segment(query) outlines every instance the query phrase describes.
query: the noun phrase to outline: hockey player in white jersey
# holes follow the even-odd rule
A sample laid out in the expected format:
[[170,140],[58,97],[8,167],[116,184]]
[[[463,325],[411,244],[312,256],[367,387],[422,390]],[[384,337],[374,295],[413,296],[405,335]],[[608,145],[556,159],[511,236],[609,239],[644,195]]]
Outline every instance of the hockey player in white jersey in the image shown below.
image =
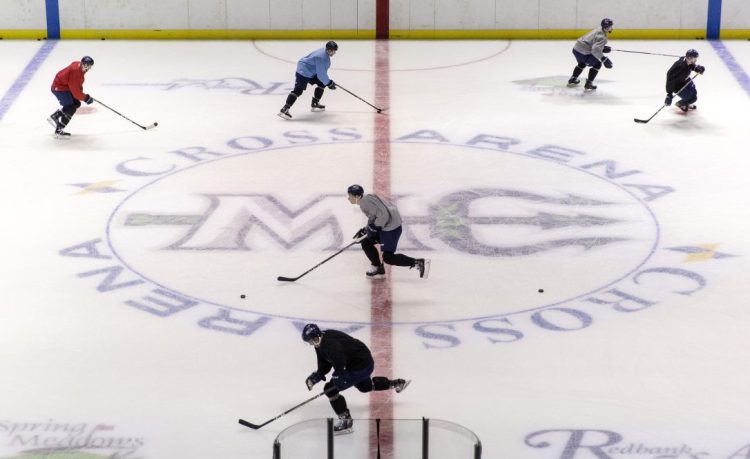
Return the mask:
[[572,51],[576,59],[577,64],[573,71],[572,75],[568,82],[569,87],[577,86],[580,82],[579,77],[586,67],[590,67],[587,79],[584,85],[585,90],[595,91],[597,87],[593,83],[603,64],[608,70],[613,67],[612,60],[603,55],[610,52],[611,48],[607,46],[608,40],[607,35],[613,31],[613,21],[607,17],[601,20],[601,27],[594,29],[577,40]]

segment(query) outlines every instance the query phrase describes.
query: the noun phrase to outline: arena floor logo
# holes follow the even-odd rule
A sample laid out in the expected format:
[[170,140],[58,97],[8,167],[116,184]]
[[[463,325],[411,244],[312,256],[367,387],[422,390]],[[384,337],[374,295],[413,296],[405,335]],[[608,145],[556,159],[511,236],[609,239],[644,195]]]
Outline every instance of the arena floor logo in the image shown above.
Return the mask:
[[708,283],[701,273],[678,266],[687,256],[706,261],[730,257],[708,244],[664,248],[652,204],[671,195],[676,190],[612,159],[592,158],[588,153],[555,145],[527,145],[512,137],[483,133],[458,140],[435,130],[419,130],[391,140],[393,198],[404,216],[405,231],[398,251],[433,258],[434,275],[425,283],[416,285],[402,272],[393,272],[394,320],[386,324],[369,323],[369,293],[363,273],[367,263],[356,248],[308,279],[313,288],[277,283],[272,269],[302,271],[343,245],[363,223],[361,213],[346,202],[343,189],[357,181],[367,188],[372,175],[369,158],[373,142],[355,128],[337,128],[324,131],[288,131],[276,137],[249,135],[229,139],[222,147],[190,146],[151,157],[134,157],[113,166],[130,190],[112,187],[112,181],[78,185],[119,199],[100,238],[79,242],[60,250],[62,256],[97,260],[101,266],[77,273],[79,278],[92,278],[99,293],[127,292],[126,305],[166,319],[187,311],[205,310],[197,324],[209,329],[248,337],[273,320],[287,320],[295,330],[310,319],[350,331],[366,326],[408,326],[426,349],[450,348],[475,339],[492,343],[512,343],[538,333],[577,331],[593,325],[596,315],[629,314],[702,290]]
[[[630,458],[653,459],[750,459],[750,445],[744,432],[722,432],[721,439],[715,438],[712,442],[710,432],[702,432],[703,436],[696,439],[694,435],[686,434],[685,438],[690,441],[677,444],[672,442],[667,443],[659,439],[659,432],[650,432],[645,440],[642,433],[634,442],[632,437],[615,431],[602,429],[549,429],[530,433],[525,437],[524,442],[526,446],[544,451],[549,459],[582,459],[586,458],[609,459],[626,459]],[[676,433],[671,428],[667,435],[673,439]],[[694,444],[700,442],[700,447]]]
[[140,458],[146,447],[146,438],[122,433],[124,429],[108,423],[64,422],[51,420],[41,421],[22,421],[0,420],[0,453],[9,458],[6,454],[18,454],[18,458],[39,459],[58,457],[85,459],[108,458]]

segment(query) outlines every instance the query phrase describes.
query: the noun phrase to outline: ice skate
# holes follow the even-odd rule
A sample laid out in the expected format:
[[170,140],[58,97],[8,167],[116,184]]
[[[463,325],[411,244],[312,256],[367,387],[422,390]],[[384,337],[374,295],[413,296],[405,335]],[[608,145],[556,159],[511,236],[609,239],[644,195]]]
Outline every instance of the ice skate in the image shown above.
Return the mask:
[[692,105],[692,104],[688,106],[689,110],[696,110],[697,108],[697,106],[696,105]]
[[595,91],[597,88],[597,86],[593,84],[593,82],[592,81],[587,79],[585,85],[584,84],[584,89],[590,91]]
[[380,278],[385,276],[385,271],[384,266],[385,265],[381,264],[377,266],[371,266],[366,273],[367,278]]
[[59,110],[51,114],[47,119],[47,120],[51,125],[53,127],[56,129],[61,128],[63,127],[60,121],[60,116],[61,118],[62,114]]
[[62,127],[58,127],[55,131],[55,136],[58,138],[65,138],[70,137],[70,133],[64,131]]
[[427,259],[415,259],[415,263],[412,267],[417,269],[421,278],[426,279],[429,274],[431,260]]
[[394,392],[399,393],[406,389],[411,382],[411,380],[397,379],[392,381],[392,388],[396,391]]
[[282,118],[288,120],[292,119],[292,117],[290,113],[289,112],[289,107],[285,106],[283,107],[282,107],[277,115]]
[[580,82],[580,80],[579,79],[575,77],[572,77],[568,80],[567,85],[569,87],[573,87],[577,86]]
[[334,435],[338,435],[347,434],[353,432],[353,420],[348,410],[343,413],[339,414],[338,418],[334,423],[333,429],[334,431]]
[[679,102],[677,102],[676,105],[679,109],[686,113],[689,109],[689,105],[688,104],[681,101]]
[[311,104],[311,111],[314,112],[320,112],[325,111],[325,105],[321,105],[318,101],[314,100],[313,100]]

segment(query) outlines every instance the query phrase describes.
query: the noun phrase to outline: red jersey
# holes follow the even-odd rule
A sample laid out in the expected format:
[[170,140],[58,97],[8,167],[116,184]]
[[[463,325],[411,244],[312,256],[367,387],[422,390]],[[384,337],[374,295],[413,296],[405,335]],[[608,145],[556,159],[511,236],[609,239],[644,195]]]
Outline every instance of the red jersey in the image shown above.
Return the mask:
[[81,68],[81,61],[75,61],[68,66],[57,73],[53,82],[51,89],[54,91],[70,91],[75,98],[82,101],[86,98],[85,94],[83,93],[84,73]]

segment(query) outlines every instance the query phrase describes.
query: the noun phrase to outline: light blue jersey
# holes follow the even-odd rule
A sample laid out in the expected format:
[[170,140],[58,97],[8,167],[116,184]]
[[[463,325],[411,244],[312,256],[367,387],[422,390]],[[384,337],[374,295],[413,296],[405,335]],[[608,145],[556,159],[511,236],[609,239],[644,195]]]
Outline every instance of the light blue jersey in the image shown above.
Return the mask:
[[296,72],[308,78],[315,76],[325,85],[329,85],[330,79],[327,74],[327,71],[331,64],[330,56],[327,53],[325,47],[312,52],[308,55],[300,59],[298,63]]

